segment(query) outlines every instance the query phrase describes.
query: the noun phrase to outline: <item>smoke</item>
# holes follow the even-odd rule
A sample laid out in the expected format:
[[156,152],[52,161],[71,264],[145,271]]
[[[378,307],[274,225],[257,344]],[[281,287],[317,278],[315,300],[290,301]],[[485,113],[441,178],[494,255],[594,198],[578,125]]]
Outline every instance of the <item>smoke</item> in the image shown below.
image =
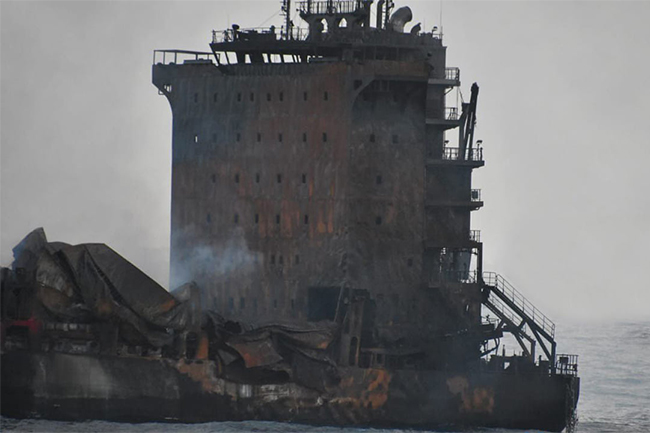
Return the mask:
[[212,243],[207,243],[204,237],[196,236],[192,229],[175,232],[172,236],[172,245],[177,247],[179,252],[172,252],[171,263],[170,288],[174,288],[186,283],[193,281],[202,286],[208,283],[218,282],[225,278],[235,275],[241,276],[250,273],[258,261],[260,253],[249,250],[242,228],[236,228],[229,237],[223,240],[213,239]]

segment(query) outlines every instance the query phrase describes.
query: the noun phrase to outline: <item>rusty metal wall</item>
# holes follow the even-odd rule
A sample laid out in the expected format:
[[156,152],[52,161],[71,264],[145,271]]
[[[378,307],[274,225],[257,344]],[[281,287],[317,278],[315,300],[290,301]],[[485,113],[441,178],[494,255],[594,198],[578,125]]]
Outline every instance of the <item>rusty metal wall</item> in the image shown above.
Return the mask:
[[429,273],[442,247],[469,235],[470,208],[428,207],[428,203],[470,195],[471,170],[466,167],[428,167],[425,161],[441,157],[444,129],[426,124],[431,107],[444,107],[444,87],[427,86],[427,78],[444,76],[445,47],[435,45],[422,47],[426,61],[401,62],[378,60],[305,64],[245,64],[222,67],[227,75],[212,65],[154,65],[154,83],[161,89],[171,83],[172,92],[166,92],[173,111],[172,249],[172,282],[189,276],[212,295],[208,302],[228,316],[249,320],[307,319],[307,290],[311,287],[342,287],[367,290],[374,305],[375,344],[388,344],[400,340],[414,346],[480,322],[480,294],[477,285],[466,284],[442,290],[429,287]]

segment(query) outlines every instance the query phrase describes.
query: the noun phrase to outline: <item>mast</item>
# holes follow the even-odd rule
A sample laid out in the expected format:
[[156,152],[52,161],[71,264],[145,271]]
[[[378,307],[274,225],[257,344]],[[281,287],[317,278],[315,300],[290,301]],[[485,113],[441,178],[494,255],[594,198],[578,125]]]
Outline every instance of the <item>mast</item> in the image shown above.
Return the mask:
[[283,0],[282,10],[285,15],[285,39],[287,40],[291,39],[292,32],[291,26],[292,28],[291,17],[291,0]]

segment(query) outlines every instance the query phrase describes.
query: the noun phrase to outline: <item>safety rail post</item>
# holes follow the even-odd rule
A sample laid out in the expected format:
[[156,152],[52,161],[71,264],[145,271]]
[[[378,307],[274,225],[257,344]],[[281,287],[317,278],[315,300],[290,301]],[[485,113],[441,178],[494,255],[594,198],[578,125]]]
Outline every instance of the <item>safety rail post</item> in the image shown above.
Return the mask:
[[446,80],[455,81],[460,81],[460,68],[456,67],[446,67],[445,70],[445,78]]
[[458,120],[459,118],[458,111],[457,107],[445,107],[445,120]]

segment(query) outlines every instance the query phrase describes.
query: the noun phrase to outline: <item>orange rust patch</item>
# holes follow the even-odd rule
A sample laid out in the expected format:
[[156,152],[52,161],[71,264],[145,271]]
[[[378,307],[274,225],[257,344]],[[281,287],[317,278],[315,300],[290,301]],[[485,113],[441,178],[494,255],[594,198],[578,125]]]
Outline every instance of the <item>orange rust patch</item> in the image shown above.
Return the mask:
[[476,388],[470,389],[469,383],[466,377],[456,376],[447,380],[448,390],[454,395],[460,395],[462,402],[459,411],[465,413],[492,413],[494,408],[494,390],[487,388]]
[[485,388],[475,388],[467,400],[463,396],[464,407],[468,412],[487,413],[492,413],[495,405],[494,396],[494,390]]
[[199,359],[203,360],[208,359],[208,348],[209,342],[208,337],[206,333],[202,332],[201,334],[199,343],[196,355],[196,358]]
[[164,312],[168,311],[176,305],[176,300],[172,298],[168,301],[162,304],[159,308],[160,312]]
[[188,376],[193,380],[200,383],[203,390],[210,393],[223,393],[223,385],[221,380],[216,377],[215,370],[219,370],[219,366],[210,361],[199,364],[196,363],[186,364],[184,360],[179,360],[175,365],[178,371]]
[[388,392],[389,384],[392,378],[390,374],[387,370],[379,369],[372,369],[367,372],[365,379],[370,381],[367,390],[363,394],[361,399],[364,406],[373,408],[374,409],[378,408],[384,405],[388,398]]

